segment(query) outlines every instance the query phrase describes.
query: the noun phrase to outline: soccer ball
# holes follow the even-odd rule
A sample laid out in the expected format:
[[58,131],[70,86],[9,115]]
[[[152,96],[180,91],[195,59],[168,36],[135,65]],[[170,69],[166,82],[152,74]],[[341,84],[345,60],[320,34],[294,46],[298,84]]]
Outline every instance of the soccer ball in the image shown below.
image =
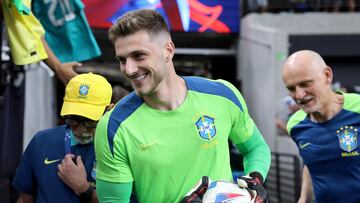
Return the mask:
[[248,190],[244,188],[240,188],[237,184],[229,181],[220,180],[211,182],[206,192],[203,197],[202,202],[205,203],[251,203],[252,201],[252,196]]

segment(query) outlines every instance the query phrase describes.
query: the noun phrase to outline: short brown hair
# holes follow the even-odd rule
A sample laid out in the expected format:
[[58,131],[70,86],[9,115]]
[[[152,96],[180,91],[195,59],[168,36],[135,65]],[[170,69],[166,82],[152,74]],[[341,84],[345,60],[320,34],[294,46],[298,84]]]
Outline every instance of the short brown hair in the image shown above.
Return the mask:
[[156,34],[164,31],[169,33],[168,27],[164,19],[161,14],[154,10],[148,9],[140,9],[138,10],[130,11],[121,16],[110,28],[108,32],[109,39],[114,43],[117,37],[129,35],[141,30],[144,30],[150,34]]

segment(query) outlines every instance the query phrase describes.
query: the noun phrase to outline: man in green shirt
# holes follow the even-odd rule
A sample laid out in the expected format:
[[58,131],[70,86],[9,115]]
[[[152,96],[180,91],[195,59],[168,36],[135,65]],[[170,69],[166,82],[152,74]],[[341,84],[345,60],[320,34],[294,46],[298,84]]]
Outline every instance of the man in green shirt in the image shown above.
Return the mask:
[[197,77],[181,77],[176,74],[172,60],[175,50],[168,28],[162,16],[154,10],[143,9],[126,13],[110,28],[109,33],[110,40],[114,43],[117,58],[120,63],[120,70],[132,85],[134,91],[124,98],[109,112],[101,119],[96,130],[95,143],[97,162],[97,192],[101,202],[129,202],[131,191],[134,184],[136,196],[140,202],[179,202],[203,175],[215,180],[221,179],[232,180],[232,175],[230,164],[228,140],[230,139],[238,148],[244,157],[245,174],[249,175],[260,183],[265,179],[270,165],[270,151],[260,132],[249,115],[245,102],[239,91],[227,81],[221,80],[213,80]]

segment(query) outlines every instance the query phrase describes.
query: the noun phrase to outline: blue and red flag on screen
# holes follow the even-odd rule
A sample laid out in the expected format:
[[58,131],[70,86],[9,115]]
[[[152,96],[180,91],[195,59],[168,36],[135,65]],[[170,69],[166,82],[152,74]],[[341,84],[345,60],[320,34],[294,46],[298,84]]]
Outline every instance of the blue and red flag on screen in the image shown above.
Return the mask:
[[124,13],[135,9],[144,8],[155,9],[163,15],[171,30],[175,32],[205,32],[228,33],[239,33],[240,11],[239,0],[84,0],[86,15],[90,25],[93,28],[108,28]]

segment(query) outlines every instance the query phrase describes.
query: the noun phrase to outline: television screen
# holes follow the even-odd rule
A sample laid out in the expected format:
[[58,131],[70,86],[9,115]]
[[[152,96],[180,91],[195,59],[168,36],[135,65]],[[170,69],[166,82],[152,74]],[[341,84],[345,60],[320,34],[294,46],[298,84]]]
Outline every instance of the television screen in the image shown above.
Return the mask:
[[90,25],[93,28],[109,28],[116,20],[119,17],[126,12],[129,11],[141,8],[155,9],[163,15],[169,26],[172,32],[211,32],[227,34],[228,33],[239,33],[240,11],[240,7],[239,0],[84,0],[86,15]]

